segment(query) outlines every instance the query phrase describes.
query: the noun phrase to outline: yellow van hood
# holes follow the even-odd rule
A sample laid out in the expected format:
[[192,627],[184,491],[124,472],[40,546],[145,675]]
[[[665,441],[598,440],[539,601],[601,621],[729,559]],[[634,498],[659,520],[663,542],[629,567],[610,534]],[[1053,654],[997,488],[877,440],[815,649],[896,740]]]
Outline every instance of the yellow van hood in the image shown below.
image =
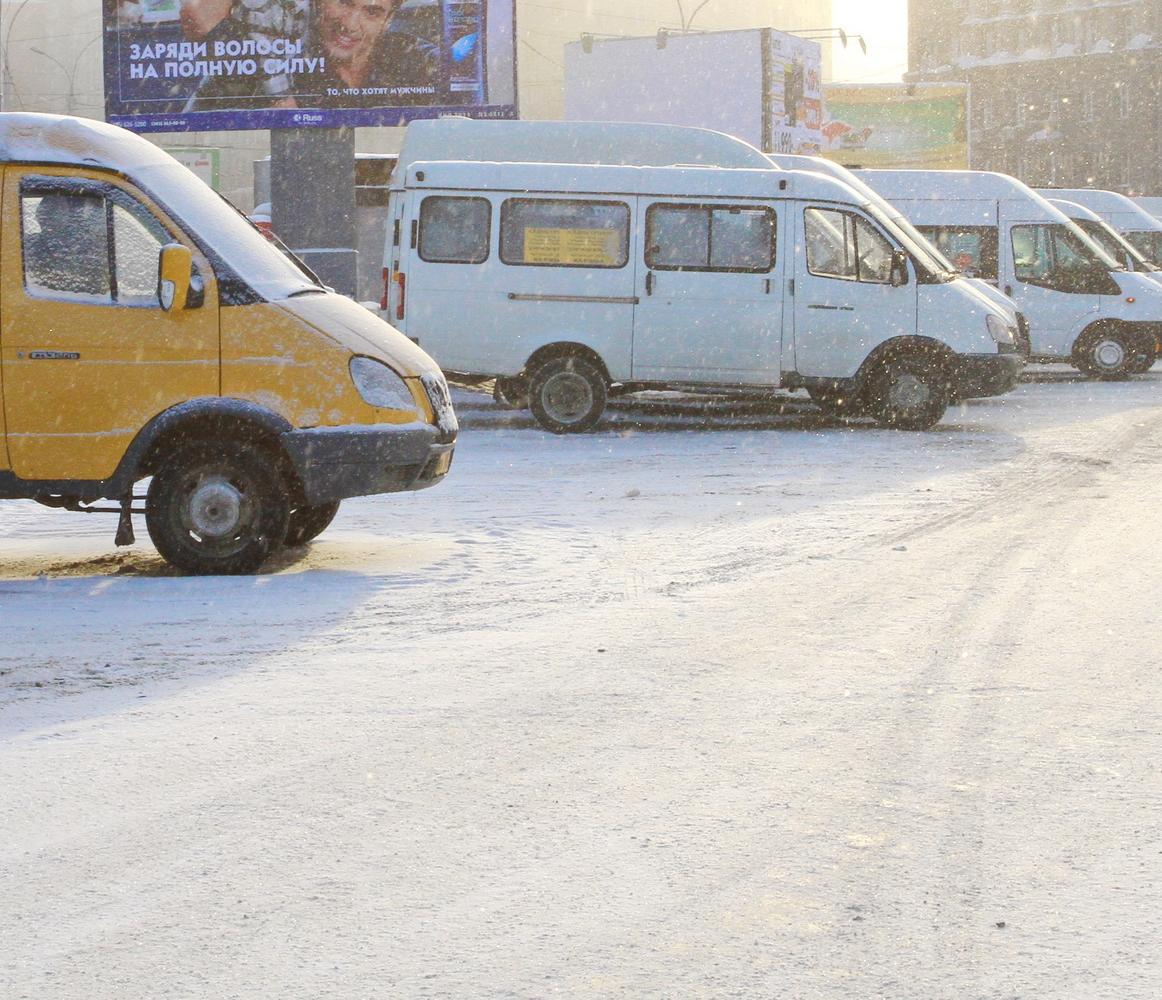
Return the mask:
[[430,356],[401,333],[356,302],[335,293],[303,295],[279,301],[277,305],[298,319],[308,324],[355,354],[371,356],[388,363],[406,378],[440,370]]

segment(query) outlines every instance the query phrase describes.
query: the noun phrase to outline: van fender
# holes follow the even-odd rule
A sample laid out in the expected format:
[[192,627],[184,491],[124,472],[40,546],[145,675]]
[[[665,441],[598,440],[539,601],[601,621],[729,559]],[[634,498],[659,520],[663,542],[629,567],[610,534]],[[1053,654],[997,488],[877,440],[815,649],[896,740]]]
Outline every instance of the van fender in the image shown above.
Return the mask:
[[279,440],[282,434],[293,429],[290,423],[276,413],[242,399],[207,397],[185,401],[155,416],[138,432],[110,477],[103,480],[22,480],[7,472],[0,472],[0,499],[35,499],[53,506],[65,506],[72,502],[106,499],[119,500],[130,494],[136,481],[153,473],[176,446],[196,436],[232,434],[267,446],[280,464],[292,495],[301,487]]
[[[1159,346],[1162,342],[1162,322],[1135,322],[1102,318],[1087,325],[1073,343],[1070,350],[1070,362],[1084,373],[1092,376],[1111,377],[1144,372],[1153,364],[1159,353]],[[1103,338],[1118,342],[1124,345],[1128,357],[1118,371],[1105,370],[1091,355]]]
[[1124,320],[1102,318],[1088,324],[1075,339],[1070,350],[1070,357],[1075,361],[1080,357],[1090,339],[1107,333],[1122,334],[1132,343],[1144,350],[1155,350],[1157,344],[1162,338],[1162,323],[1154,322],[1131,322]]
[[131,443],[112,478],[108,482],[106,496],[113,497],[122,495],[129,490],[134,482],[144,476],[153,474],[174,450],[191,439],[209,437],[232,437],[266,446],[286,469],[290,468],[279,439],[285,433],[294,429],[291,423],[277,413],[249,401],[233,398],[205,397],[184,401],[160,413],[145,425]]
[[547,361],[561,357],[583,357],[595,364],[603,374],[608,385],[613,382],[609,369],[602,357],[593,349],[581,343],[565,341],[551,343],[539,348],[531,354],[525,363],[523,373],[526,377],[537,367]]
[[919,358],[947,372],[950,367],[954,352],[946,344],[933,338],[911,335],[893,338],[883,342],[873,349],[861,365],[854,378],[857,390],[861,392],[866,388],[869,380],[879,367],[887,361],[903,357]]

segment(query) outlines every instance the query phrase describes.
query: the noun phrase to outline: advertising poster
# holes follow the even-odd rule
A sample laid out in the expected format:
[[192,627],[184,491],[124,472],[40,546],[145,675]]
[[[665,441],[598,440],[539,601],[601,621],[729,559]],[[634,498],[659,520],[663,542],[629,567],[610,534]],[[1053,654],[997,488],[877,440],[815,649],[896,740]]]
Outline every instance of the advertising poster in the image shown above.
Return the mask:
[[515,0],[103,0],[107,120],[139,132],[393,125],[453,113],[479,118],[516,118]]
[[764,145],[766,152],[819,156],[823,143],[822,49],[819,43],[771,29],[769,33],[768,52],[769,77],[767,98],[769,121],[768,125],[769,135]]
[[900,169],[969,169],[968,120],[968,84],[949,84],[914,84],[827,85],[826,90],[826,118],[823,127],[825,143],[822,155],[837,162],[869,168]]

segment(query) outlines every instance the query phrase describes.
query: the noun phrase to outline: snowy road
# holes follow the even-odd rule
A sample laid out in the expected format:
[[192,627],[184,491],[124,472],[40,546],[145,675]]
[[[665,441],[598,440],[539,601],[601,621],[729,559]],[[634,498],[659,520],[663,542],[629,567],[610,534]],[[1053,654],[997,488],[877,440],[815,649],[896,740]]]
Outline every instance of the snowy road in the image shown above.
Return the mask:
[[641,419],[626,411],[591,437],[557,439],[482,403],[460,406],[466,426],[450,480],[426,494],[350,502],[330,532],[255,579],[174,578],[146,543],[114,555],[111,523],[9,502],[0,513],[0,997],[72,1000],[430,997],[921,998],[1155,998],[1162,993],[1162,675],[1157,547],[1162,461],[1162,371],[1128,384],[1092,384],[1052,375],[1005,398],[958,408],[928,435],[844,427],[805,412],[740,418],[708,430],[681,412]]

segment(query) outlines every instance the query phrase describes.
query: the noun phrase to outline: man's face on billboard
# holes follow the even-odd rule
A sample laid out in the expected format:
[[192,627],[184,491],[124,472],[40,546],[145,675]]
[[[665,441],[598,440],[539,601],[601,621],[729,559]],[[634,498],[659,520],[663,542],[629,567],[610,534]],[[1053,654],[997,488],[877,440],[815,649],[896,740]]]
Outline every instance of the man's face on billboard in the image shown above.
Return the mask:
[[323,47],[327,58],[341,64],[364,64],[369,57],[373,48],[391,20],[397,5],[396,0],[321,0],[319,25]]

